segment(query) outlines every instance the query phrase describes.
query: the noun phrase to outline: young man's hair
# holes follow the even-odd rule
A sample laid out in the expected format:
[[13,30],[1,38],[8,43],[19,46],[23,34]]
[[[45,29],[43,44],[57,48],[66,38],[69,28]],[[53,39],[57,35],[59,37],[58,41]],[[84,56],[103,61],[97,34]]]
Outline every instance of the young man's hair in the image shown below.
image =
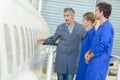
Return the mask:
[[110,14],[111,14],[112,8],[111,4],[109,4],[105,2],[100,2],[102,3],[98,3],[97,6],[100,12],[103,11],[103,14],[105,18],[109,18]]
[[68,11],[69,12],[71,12],[75,14],[75,11],[71,8],[65,8],[64,11],[64,13]]

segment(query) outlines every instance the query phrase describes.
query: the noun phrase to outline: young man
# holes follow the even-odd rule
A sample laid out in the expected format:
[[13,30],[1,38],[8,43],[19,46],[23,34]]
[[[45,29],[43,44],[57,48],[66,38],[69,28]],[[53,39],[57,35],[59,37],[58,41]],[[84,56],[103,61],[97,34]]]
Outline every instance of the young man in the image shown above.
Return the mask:
[[95,34],[95,36],[91,45],[90,50],[86,53],[85,57],[86,61],[87,64],[88,62],[88,65],[86,75],[86,80],[106,80],[106,75],[107,77],[108,70],[110,59],[110,58],[112,51],[113,42],[114,34],[114,30],[112,25],[109,21],[108,19],[111,13],[112,8],[110,4],[103,2],[102,3],[98,3],[96,9],[96,14],[95,12],[96,17],[100,20],[100,25],[98,29]]
[[38,43],[50,44],[54,44],[59,38],[59,40],[57,48],[56,58],[55,63],[55,67],[54,71],[56,72],[58,76],[58,80],[73,80],[74,75],[76,72],[77,64],[79,56],[79,49],[80,49],[79,47],[81,43],[83,36],[84,38],[85,32],[86,34],[85,28],[84,28],[78,23],[74,20],[75,12],[72,8],[65,8],[64,11],[64,15],[65,23],[63,23],[59,25],[58,26],[56,31],[54,35],[46,39],[40,39],[39,38]]

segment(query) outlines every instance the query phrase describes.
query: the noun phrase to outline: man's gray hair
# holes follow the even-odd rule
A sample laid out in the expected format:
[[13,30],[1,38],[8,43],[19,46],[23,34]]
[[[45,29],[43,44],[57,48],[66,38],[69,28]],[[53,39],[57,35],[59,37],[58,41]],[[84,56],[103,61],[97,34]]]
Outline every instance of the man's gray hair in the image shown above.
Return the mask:
[[65,8],[64,11],[64,13],[68,11],[69,12],[75,13],[75,11],[71,8]]

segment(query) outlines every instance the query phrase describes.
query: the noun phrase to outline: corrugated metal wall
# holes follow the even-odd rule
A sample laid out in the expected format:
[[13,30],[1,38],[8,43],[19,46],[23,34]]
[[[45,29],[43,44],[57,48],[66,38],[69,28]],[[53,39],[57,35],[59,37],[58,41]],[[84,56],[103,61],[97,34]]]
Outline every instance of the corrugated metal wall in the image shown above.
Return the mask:
[[95,12],[95,8],[96,0],[43,0],[42,12],[40,13],[43,15],[47,22],[50,29],[51,35],[53,35],[57,27],[57,25],[58,25],[64,22],[63,11],[64,8],[67,7],[71,7],[75,10],[76,14],[76,22],[77,20],[80,24],[82,20],[81,19],[83,13],[90,11]]
[[64,8],[67,7],[71,7],[75,10],[76,14],[76,21],[80,23],[81,23],[82,14],[89,11],[95,12],[96,1],[104,1],[108,2],[112,4],[112,13],[110,17],[110,20],[114,27],[115,31],[115,36],[113,50],[113,54],[115,54],[119,56],[120,56],[120,14],[119,16],[120,12],[120,1],[118,0],[43,0],[42,8],[42,12],[41,13],[44,17],[47,22],[50,29],[51,35],[53,35],[56,29],[57,25],[58,25],[64,22],[63,11]]
[[113,54],[115,54],[119,56],[120,56],[120,0],[108,0],[108,2],[112,4],[112,13],[110,17],[110,20],[114,27],[115,35],[113,49]]

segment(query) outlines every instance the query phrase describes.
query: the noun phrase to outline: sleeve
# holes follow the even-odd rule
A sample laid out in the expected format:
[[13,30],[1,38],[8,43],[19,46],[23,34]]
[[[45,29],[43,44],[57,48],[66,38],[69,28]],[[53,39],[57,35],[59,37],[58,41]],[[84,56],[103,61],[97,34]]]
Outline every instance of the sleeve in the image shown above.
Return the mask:
[[56,41],[57,41],[60,36],[60,26],[58,26],[56,30],[54,35],[46,39],[45,38],[45,43],[43,44],[47,45],[45,44],[54,45]]
[[95,41],[93,42],[97,44],[93,45],[91,45],[90,50],[91,54],[93,52],[95,56],[99,56],[106,51],[107,51],[110,45],[110,41],[112,37],[111,37],[113,34],[111,28],[107,28],[107,27],[111,27],[112,26],[109,26],[105,27],[101,33],[101,36],[99,36],[100,38],[99,42],[98,40],[97,43]]
[[81,31],[82,31],[82,35],[81,39],[83,40],[85,37],[87,32],[85,28],[83,27]]

